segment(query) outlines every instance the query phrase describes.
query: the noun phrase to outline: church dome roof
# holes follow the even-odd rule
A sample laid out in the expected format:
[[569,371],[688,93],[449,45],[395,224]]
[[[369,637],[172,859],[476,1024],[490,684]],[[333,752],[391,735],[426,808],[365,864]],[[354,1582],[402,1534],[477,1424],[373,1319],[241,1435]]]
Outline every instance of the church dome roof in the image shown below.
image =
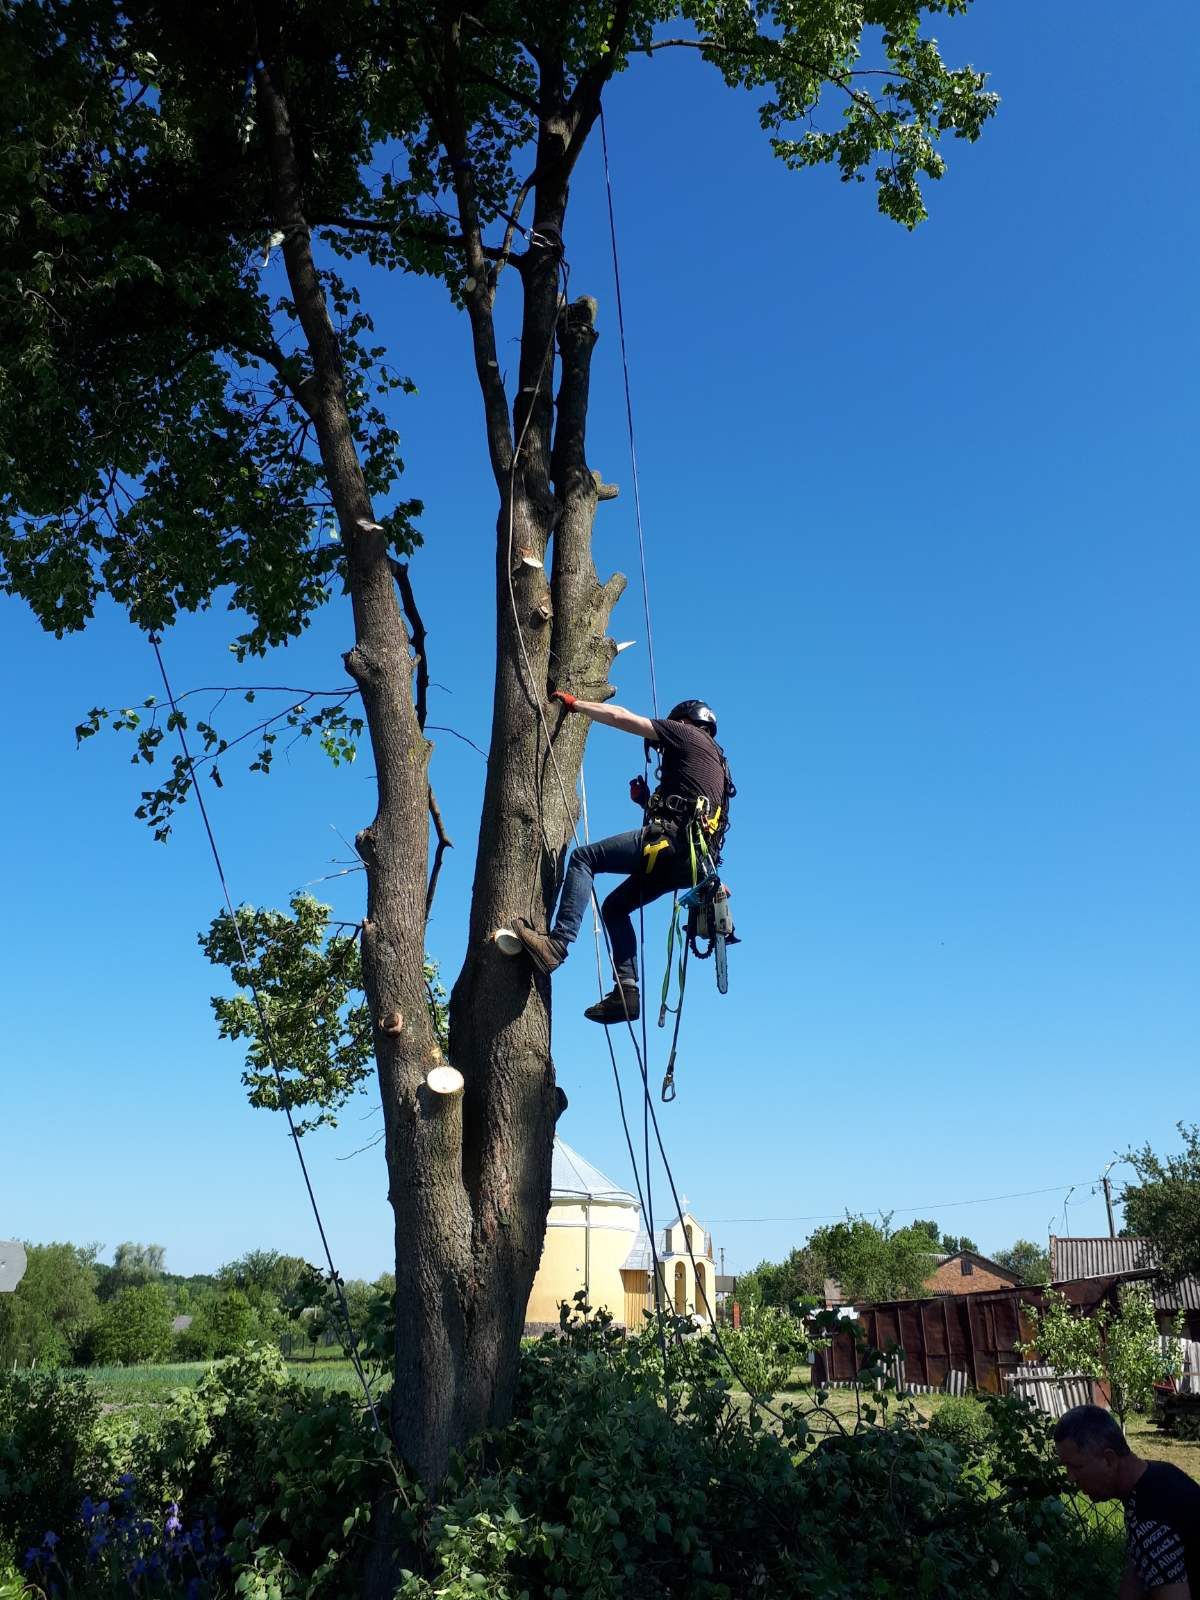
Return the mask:
[[616,1184],[570,1146],[560,1137],[556,1136],[553,1147],[551,1201],[588,1199],[638,1207],[637,1198],[624,1188]]

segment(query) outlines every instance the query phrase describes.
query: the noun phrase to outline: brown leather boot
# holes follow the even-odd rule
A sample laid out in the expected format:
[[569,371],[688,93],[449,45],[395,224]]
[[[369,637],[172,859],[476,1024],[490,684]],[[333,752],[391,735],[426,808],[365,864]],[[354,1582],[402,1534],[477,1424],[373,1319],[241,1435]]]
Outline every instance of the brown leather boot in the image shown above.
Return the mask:
[[526,919],[517,919],[513,925],[513,930],[540,972],[549,975],[564,962],[567,952],[566,947],[551,935],[542,933],[536,929]]
[[637,985],[618,983],[612,991],[595,1004],[585,1009],[584,1016],[588,1019],[606,1026],[635,1021],[640,1017],[640,997]]

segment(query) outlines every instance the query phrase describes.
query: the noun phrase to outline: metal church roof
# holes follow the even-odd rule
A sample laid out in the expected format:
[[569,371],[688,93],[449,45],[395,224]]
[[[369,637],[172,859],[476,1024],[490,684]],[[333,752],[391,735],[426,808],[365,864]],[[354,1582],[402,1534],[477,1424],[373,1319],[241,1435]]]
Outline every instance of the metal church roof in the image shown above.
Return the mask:
[[553,1146],[551,1193],[552,1199],[583,1198],[637,1206],[636,1197],[610,1179],[557,1135]]
[[[651,1242],[648,1232],[639,1231],[622,1266],[622,1270],[637,1270],[649,1272],[653,1271],[653,1262],[654,1252],[651,1247]],[[660,1261],[667,1255],[667,1230],[656,1230],[656,1250]]]

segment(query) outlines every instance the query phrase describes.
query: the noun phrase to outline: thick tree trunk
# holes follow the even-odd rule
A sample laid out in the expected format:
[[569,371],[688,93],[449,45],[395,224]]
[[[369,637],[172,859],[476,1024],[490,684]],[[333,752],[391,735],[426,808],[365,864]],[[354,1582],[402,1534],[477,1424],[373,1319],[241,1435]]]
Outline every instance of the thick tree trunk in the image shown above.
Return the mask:
[[[495,283],[481,245],[464,130],[458,122],[448,55],[443,137],[454,162],[468,271],[467,303],[489,449],[500,500],[495,561],[497,645],[492,732],[471,908],[468,953],[451,1001],[451,1058],[467,1082],[463,1097],[436,1095],[424,1081],[437,1056],[423,985],[429,752],[413,705],[412,662],[383,533],[376,526],[352,432],[342,360],[313,256],[284,91],[269,65],[257,70],[271,168],[274,218],[314,373],[294,391],[312,418],[346,548],[356,640],[345,661],[361,690],[379,780],[378,814],[358,838],[369,890],[362,942],[365,991],[374,1019],[396,1249],[396,1339],[391,1431],[401,1458],[428,1484],[442,1477],[452,1450],[510,1415],[524,1314],[545,1233],[556,1110],[548,984],[493,945],[492,930],[521,914],[543,921],[552,906],[575,819],[575,790],[587,727],[547,699],[553,685],[605,698],[613,648],[605,630],[624,578],[599,583],[591,558],[591,530],[600,489],[585,460],[585,424],[596,305],[587,299],[565,308],[560,297],[561,233],[580,126],[552,77],[545,92],[561,112],[542,118],[531,242],[520,267],[524,301],[520,370],[511,421],[497,359],[492,310]],[[556,427],[553,389],[555,345],[562,362]]]
[[[558,327],[563,366],[554,463],[537,453],[518,471],[512,506],[514,559],[509,559],[509,507],[502,505],[497,542],[497,655],[491,752],[480,827],[467,957],[451,1000],[451,1054],[467,1078],[464,1168],[475,1211],[476,1297],[469,1334],[468,1411],[479,1427],[496,1425],[508,1415],[525,1309],[544,1240],[556,1106],[551,1048],[549,984],[525,962],[500,955],[490,934],[520,914],[544,925],[554,901],[563,856],[571,841],[585,727],[547,699],[551,682],[605,697],[613,647],[605,633],[609,614],[625,583],[618,577],[601,586],[592,563],[589,540],[599,491],[584,459],[584,424],[595,305],[583,300],[564,312]],[[554,523],[552,573],[521,564],[520,545],[545,558],[550,524]]]
[[341,356],[313,258],[283,93],[265,68],[259,72],[260,98],[266,112],[276,225],[284,234],[283,251],[290,285],[311,358],[315,383],[303,386],[347,552],[355,641],[345,660],[361,691],[378,778],[378,813],[356,839],[367,875],[367,905],[362,937],[364,985],[372,1016],[385,1126],[389,1189],[396,1227],[396,1371],[392,1405],[393,1437],[401,1457],[426,1481],[440,1476],[452,1447],[466,1436],[462,1404],[467,1328],[472,1295],[472,1218],[461,1176],[461,1098],[430,1093],[424,1079],[439,1057],[427,1005],[424,971],[425,896],[428,853],[428,746],[419,726],[412,694],[412,662],[383,533],[377,527],[352,435]]

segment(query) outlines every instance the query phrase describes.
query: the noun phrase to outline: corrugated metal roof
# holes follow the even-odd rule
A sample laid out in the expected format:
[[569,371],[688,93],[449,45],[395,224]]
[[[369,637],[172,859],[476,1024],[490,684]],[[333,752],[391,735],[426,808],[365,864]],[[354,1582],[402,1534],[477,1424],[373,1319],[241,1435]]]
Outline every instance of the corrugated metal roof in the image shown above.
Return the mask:
[[1092,1277],[1104,1277],[1131,1272],[1152,1270],[1155,1264],[1153,1251],[1148,1239],[1136,1237],[1061,1237],[1050,1235],[1050,1269],[1053,1282]]
[[[638,1233],[622,1266],[622,1270],[638,1270],[650,1272],[654,1269],[649,1233],[643,1230]],[[676,1259],[687,1256],[687,1251],[670,1251],[668,1247],[669,1228],[655,1230],[658,1259]],[[703,1234],[701,1243],[694,1246],[696,1261],[713,1261],[711,1235]]]
[[557,1135],[553,1147],[551,1192],[552,1198],[584,1198],[637,1205],[636,1197],[617,1185]]
[[[653,1256],[649,1234],[645,1231],[640,1231],[636,1237],[622,1266],[622,1270],[636,1270],[653,1272]],[[660,1259],[664,1256],[666,1249],[666,1230],[656,1230],[657,1250]]]
[[[1156,1258],[1151,1242],[1143,1237],[1100,1237],[1066,1238],[1052,1235],[1050,1239],[1051,1280],[1054,1285],[1080,1279],[1122,1276],[1137,1273],[1150,1274],[1154,1270]],[[1168,1313],[1179,1309],[1200,1310],[1200,1277],[1190,1276],[1171,1284],[1153,1284],[1152,1290],[1155,1308]]]

